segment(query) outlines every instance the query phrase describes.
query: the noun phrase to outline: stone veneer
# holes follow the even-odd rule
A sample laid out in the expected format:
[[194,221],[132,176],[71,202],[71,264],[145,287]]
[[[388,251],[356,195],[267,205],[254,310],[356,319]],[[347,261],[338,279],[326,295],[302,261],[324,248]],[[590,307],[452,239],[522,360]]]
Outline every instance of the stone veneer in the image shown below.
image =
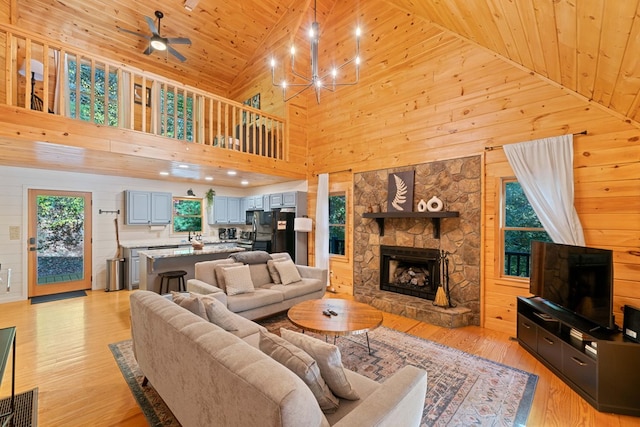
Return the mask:
[[[452,327],[480,324],[480,232],[481,210],[481,157],[476,156],[354,174],[354,293],[356,300],[367,303],[382,310],[441,326]],[[434,306],[432,301],[385,291],[379,290],[380,245],[441,249],[449,252],[450,296],[455,308],[443,308]],[[413,211],[417,211],[417,205],[421,198],[427,201],[435,195],[444,202],[444,211],[459,211],[459,218],[441,218],[440,240],[433,237],[433,224],[430,219],[418,218],[385,219],[385,235],[380,237],[376,219],[362,218],[371,206],[381,206],[381,211],[386,211],[389,174],[415,170]]]

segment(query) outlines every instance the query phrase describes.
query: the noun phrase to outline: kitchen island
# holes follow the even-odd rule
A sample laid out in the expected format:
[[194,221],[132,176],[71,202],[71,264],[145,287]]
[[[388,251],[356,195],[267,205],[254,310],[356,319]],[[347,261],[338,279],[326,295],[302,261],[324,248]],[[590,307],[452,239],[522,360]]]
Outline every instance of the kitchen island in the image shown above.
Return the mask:
[[[162,272],[178,270],[182,270],[186,271],[185,281],[194,277],[195,263],[205,261],[227,258],[231,253],[243,251],[246,249],[238,247],[233,243],[223,243],[219,244],[205,245],[203,249],[197,250],[190,247],[182,248],[162,249],[139,251],[140,261],[140,276],[139,289],[148,290],[158,292],[160,288],[160,279],[158,274]],[[177,290],[178,286],[177,281],[173,280],[170,285],[170,290]]]

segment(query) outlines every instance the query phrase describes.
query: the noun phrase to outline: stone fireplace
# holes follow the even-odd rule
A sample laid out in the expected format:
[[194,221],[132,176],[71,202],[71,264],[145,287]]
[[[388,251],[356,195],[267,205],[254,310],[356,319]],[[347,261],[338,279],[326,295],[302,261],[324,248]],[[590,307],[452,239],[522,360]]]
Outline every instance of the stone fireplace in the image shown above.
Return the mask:
[[[354,174],[354,295],[356,299],[385,311],[441,326],[452,327],[480,324],[480,233],[481,211],[481,160],[479,156],[469,157]],[[444,211],[457,212],[458,216],[435,219],[409,213],[382,219],[362,217],[376,205],[384,212],[386,208],[389,174],[414,170],[413,212],[417,211],[418,202],[436,196],[444,202]],[[432,302],[440,280],[440,267],[436,257],[440,251],[446,251],[450,262],[448,270],[451,307],[438,307]],[[389,254],[389,247],[396,254]],[[380,224],[385,228],[382,235]]]
[[382,245],[380,249],[380,290],[394,292],[399,294],[417,297],[433,301],[440,282],[439,250],[429,249],[386,246]]

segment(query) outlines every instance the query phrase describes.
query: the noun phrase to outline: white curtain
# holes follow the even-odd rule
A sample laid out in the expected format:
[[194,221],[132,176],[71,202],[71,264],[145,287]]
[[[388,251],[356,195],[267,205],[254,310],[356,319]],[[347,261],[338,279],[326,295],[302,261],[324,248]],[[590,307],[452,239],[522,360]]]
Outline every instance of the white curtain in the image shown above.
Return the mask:
[[504,151],[511,166],[528,200],[546,231],[555,243],[583,246],[585,245],[583,230],[574,205],[573,160],[573,135],[565,135],[557,137],[547,138],[503,146]]
[[62,115],[68,117],[70,116],[70,93],[68,81],[68,57],[66,53],[62,59],[61,55],[59,50],[53,50],[54,60],[54,64],[56,71],[56,75],[54,93],[54,106],[53,110],[55,114]]
[[[329,270],[329,178],[328,174],[320,174],[318,177],[318,187],[316,213],[315,252],[315,267],[321,268]],[[328,278],[329,281],[329,273]]]

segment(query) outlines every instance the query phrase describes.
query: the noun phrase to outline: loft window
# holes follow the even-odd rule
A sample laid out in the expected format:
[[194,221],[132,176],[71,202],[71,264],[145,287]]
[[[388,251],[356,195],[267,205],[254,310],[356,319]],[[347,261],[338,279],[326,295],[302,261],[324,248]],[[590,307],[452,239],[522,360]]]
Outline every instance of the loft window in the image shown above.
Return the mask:
[[173,197],[173,233],[203,232],[203,206],[202,199],[187,198],[177,197]]
[[530,265],[530,240],[537,240],[551,242],[551,239],[544,229],[537,216],[526,197],[519,182],[515,179],[503,180],[503,195],[502,231],[504,252],[502,258],[504,276],[529,277]]
[[340,193],[332,193],[329,197],[329,253],[333,255],[345,255],[345,241],[346,219],[346,196],[344,192]]
[[93,69],[91,63],[68,58],[69,112],[70,117],[99,124],[118,127],[118,77],[116,71],[109,71],[108,76],[103,67],[96,63]]
[[160,118],[161,122],[160,131],[163,136],[194,142],[194,98],[178,92],[164,86],[160,91]]

